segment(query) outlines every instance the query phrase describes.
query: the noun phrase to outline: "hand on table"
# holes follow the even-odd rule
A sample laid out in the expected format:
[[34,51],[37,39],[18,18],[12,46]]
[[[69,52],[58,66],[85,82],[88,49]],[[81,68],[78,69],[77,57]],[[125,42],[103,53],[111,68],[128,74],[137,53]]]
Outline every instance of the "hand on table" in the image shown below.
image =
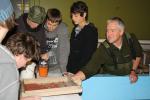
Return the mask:
[[80,78],[76,76],[77,75],[69,72],[64,72],[63,75],[69,78],[75,82],[76,84],[81,85],[82,81]]
[[138,79],[138,77],[136,73],[134,72],[136,71],[131,71],[129,78],[130,78],[131,83],[135,83]]

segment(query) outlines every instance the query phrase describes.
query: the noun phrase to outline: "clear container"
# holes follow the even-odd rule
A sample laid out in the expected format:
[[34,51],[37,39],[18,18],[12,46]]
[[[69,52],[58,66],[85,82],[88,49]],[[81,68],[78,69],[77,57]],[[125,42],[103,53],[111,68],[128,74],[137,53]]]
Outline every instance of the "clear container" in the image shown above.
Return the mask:
[[42,77],[47,77],[48,75],[48,66],[47,61],[43,60],[40,60],[39,63],[38,72],[39,70],[39,76]]

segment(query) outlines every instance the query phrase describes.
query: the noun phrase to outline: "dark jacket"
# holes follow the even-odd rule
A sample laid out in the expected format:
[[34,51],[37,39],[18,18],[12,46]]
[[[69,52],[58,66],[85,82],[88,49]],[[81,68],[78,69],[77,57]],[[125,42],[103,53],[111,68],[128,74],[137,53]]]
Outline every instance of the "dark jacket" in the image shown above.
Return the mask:
[[92,54],[93,54],[97,47],[98,37],[98,33],[96,28],[93,24],[89,23],[87,26],[86,24],[82,30],[81,28],[81,30],[76,36],[76,32],[75,32],[76,27],[74,27],[72,33],[71,32],[70,45],[70,53],[67,66],[67,71],[73,73],[75,73],[80,70],[80,68],[84,66],[88,63],[91,58]]
[[[81,71],[85,74],[86,78],[88,78],[94,75],[99,73],[100,74],[104,74],[121,75],[129,75],[132,67],[132,61],[134,58],[132,56],[131,50],[127,39],[124,34],[121,50],[119,49],[112,44],[110,44],[111,54],[115,55],[113,56],[111,56],[108,52],[107,48],[103,45],[100,45],[100,46],[93,55],[91,59],[87,65],[83,67],[82,67]],[[131,35],[133,36],[131,37],[133,41],[133,46],[136,51],[135,57],[142,57],[142,48],[139,43],[135,35]],[[113,60],[113,57],[115,57],[117,66],[115,64]]]
[[27,16],[28,16],[26,12],[25,14],[21,15],[16,21],[17,24],[16,29],[17,32],[30,33],[38,42],[39,40],[41,51],[41,53],[45,53],[47,49],[46,46],[46,35],[45,35],[43,26],[40,24],[37,28],[33,29],[31,29],[29,25],[27,23]]

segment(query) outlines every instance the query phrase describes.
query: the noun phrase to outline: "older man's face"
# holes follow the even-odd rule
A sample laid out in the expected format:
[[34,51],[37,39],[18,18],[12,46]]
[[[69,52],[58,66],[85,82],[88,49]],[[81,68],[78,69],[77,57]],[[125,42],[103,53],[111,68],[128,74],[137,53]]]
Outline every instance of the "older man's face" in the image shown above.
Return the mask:
[[110,43],[115,43],[121,39],[123,32],[123,30],[121,29],[116,21],[111,21],[107,23],[106,34],[107,39],[109,42]]

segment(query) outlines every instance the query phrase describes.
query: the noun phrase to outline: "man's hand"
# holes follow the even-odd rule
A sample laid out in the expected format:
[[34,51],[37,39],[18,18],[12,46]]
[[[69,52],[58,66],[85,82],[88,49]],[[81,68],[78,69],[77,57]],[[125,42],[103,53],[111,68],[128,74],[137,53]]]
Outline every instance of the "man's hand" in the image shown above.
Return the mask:
[[64,76],[72,77],[74,74],[69,72],[64,72],[63,75]]
[[[82,77],[83,77],[81,72],[80,71],[75,74],[68,72],[64,72],[64,76],[68,77],[76,83],[76,84],[81,85],[82,83],[82,79],[83,81]],[[80,75],[81,75],[81,76],[80,77]]]
[[78,71],[77,73],[72,76],[72,79],[76,81],[80,86],[82,82],[82,81],[86,79],[84,78],[86,78],[84,73],[82,71]]
[[129,78],[130,78],[131,83],[135,83],[138,79],[138,77],[135,71],[131,71]]

